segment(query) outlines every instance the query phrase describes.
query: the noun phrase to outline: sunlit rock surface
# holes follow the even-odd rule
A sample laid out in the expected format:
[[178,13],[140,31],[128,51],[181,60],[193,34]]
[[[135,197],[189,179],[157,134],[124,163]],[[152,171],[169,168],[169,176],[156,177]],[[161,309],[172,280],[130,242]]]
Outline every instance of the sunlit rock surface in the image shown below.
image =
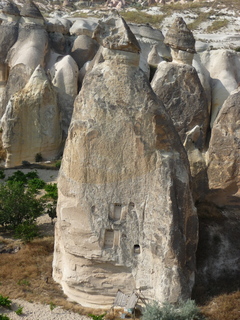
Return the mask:
[[[190,297],[192,287],[194,280],[195,256],[198,234],[198,222],[191,195],[188,162],[184,149],[169,117],[160,101],[153,92],[145,75],[139,68],[139,54],[126,43],[134,36],[128,32],[117,33],[116,28],[127,27],[120,17],[111,16],[111,27],[101,23],[99,28],[108,28],[106,34],[115,27],[114,42],[116,38],[121,47],[124,38],[124,52],[114,43],[115,50],[103,48],[104,62],[96,66],[85,77],[81,91],[76,100],[71,124],[62,162],[59,180],[58,221],[56,226],[53,271],[54,279],[61,284],[66,294],[72,299],[85,306],[100,307],[111,307],[118,288],[127,294],[139,289],[145,297],[154,300],[173,302]],[[108,45],[110,48],[112,39],[108,38]],[[136,49],[138,43],[133,42]]]

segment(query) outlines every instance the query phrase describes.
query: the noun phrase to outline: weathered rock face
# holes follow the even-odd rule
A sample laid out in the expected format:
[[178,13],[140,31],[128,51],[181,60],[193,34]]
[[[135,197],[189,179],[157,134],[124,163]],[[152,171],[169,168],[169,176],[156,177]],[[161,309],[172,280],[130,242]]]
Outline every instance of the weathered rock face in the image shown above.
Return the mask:
[[4,21],[0,26],[0,61],[5,62],[9,49],[13,46],[17,39],[18,35],[18,23],[16,22],[10,22]]
[[[139,68],[139,54],[135,52],[108,49],[104,47],[103,54],[105,61],[94,68],[85,77],[81,91],[75,102],[74,112],[64,153],[59,180],[58,220],[56,227],[55,247],[53,267],[55,280],[61,283],[65,293],[71,298],[85,306],[95,306],[110,307],[119,288],[126,293],[139,289],[146,298],[162,301],[175,301],[189,297],[194,279],[195,252],[197,243],[197,228],[198,224],[189,186],[189,169],[185,151],[163,106],[152,90],[144,74]],[[122,21],[111,17],[113,28]],[[123,36],[126,44],[128,37],[125,32]]]
[[86,35],[79,35],[75,40],[71,51],[71,55],[74,59],[78,66],[80,70],[86,62],[92,60],[96,53],[99,47],[98,43],[93,39]]
[[68,130],[71,120],[73,109],[73,104],[78,92],[78,67],[76,63],[70,55],[66,56],[60,61],[55,64],[51,70],[52,81],[53,85],[57,88],[57,98],[58,104],[61,114],[61,125],[63,132],[63,136],[64,140],[66,139]]
[[[234,51],[230,50],[213,50],[211,51],[206,51],[198,55],[198,57],[201,64],[200,69],[205,79],[206,79],[206,70],[209,74],[210,78],[209,80],[211,89],[211,121],[210,123],[212,127],[217,115],[223,104],[233,90],[236,90],[240,81],[240,57],[238,53]],[[195,61],[195,65],[199,62]],[[210,90],[205,90],[208,92]],[[218,66],[221,65],[221,68]]]
[[239,278],[240,266],[239,262],[240,246],[238,241],[240,233],[240,165],[240,111],[239,107],[240,99],[240,90],[238,89],[230,95],[223,105],[213,125],[211,138],[209,144],[207,170],[208,186],[206,197],[198,205],[198,213],[200,217],[200,239],[197,257],[197,269],[196,294],[206,285],[214,287],[221,283],[225,288],[231,288],[232,291],[239,287]]
[[185,64],[168,63],[162,62],[158,68],[151,83],[153,90],[163,102],[174,123],[175,127],[181,138],[182,142],[184,142],[186,138],[186,133],[191,130],[197,125],[201,127],[201,132],[195,144],[198,149],[203,149],[205,144],[208,127],[209,117],[207,100],[202,86],[199,79],[196,71],[192,66]]
[[209,187],[213,194],[212,201],[220,207],[228,205],[232,206],[236,205],[239,206],[240,200],[240,110],[239,106],[240,100],[240,89],[238,89],[228,97],[220,111],[213,125],[212,133],[208,152],[209,154],[208,171]]
[[172,48],[193,53],[195,53],[195,40],[192,34],[192,33],[188,28],[185,22],[182,17],[177,17],[172,25],[169,29],[165,37],[164,42],[164,43],[168,45]]
[[173,24],[169,30],[168,31],[164,40],[164,43],[170,47],[171,49],[172,61],[174,62],[188,64],[192,65],[193,55],[195,52],[195,40],[192,33],[188,28],[183,18],[179,17],[177,18],[176,18]]
[[11,68],[18,64],[23,64],[29,67],[33,70],[40,64],[40,65],[44,66],[44,60],[45,56],[48,46],[48,35],[44,27],[34,24],[25,24],[19,28],[19,33],[18,38],[15,44],[10,49],[7,57],[7,61],[10,68]]
[[43,69],[39,66],[34,72],[26,86],[12,97],[8,104],[4,115],[1,120],[1,125],[3,132],[2,136],[3,146],[7,153],[6,163],[6,167],[9,167],[22,164],[22,160],[31,161],[35,161],[36,154],[40,153],[44,159],[51,160],[58,156],[62,140],[60,122],[60,113],[57,104],[56,92],[47,78]]

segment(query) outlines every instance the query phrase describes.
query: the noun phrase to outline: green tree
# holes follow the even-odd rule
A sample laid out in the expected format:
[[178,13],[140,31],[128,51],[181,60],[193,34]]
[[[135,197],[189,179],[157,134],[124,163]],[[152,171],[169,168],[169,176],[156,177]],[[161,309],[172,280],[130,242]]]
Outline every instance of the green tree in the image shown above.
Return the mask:
[[11,229],[15,229],[18,225],[22,224],[27,221],[29,224],[34,223],[37,217],[44,213],[44,202],[40,199],[36,199],[36,193],[31,189],[25,188],[22,182],[15,181],[11,180],[5,184],[0,185],[0,225],[7,227]]

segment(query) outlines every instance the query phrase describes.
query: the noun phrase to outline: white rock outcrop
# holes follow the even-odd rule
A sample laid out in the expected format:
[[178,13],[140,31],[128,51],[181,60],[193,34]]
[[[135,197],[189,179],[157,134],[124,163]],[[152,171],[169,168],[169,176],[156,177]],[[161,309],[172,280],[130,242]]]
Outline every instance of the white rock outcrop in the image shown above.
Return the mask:
[[194,280],[195,257],[198,235],[198,221],[191,195],[189,183],[189,168],[186,154],[172,123],[161,102],[153,92],[145,75],[139,68],[139,48],[136,40],[124,21],[119,16],[110,16],[97,27],[95,35],[98,39],[102,37],[104,62],[96,66],[85,76],[82,88],[75,102],[74,111],[64,152],[58,185],[59,189],[58,216],[55,232],[55,245],[53,267],[53,278],[61,284],[65,293],[72,299],[85,306],[108,308],[112,305],[118,289],[128,294],[137,290],[151,300],[176,302],[181,299],[189,298]]
[[73,58],[69,55],[67,55],[54,65],[50,71],[51,73],[52,81],[53,85],[57,88],[57,92],[58,104],[61,114],[61,125],[63,132],[63,137],[66,138],[72,115],[74,101],[78,93],[78,67],[76,63]]
[[10,167],[22,164],[23,159],[30,162],[35,161],[36,155],[41,153],[42,159],[49,160],[55,159],[59,155],[62,139],[62,135],[60,121],[60,111],[57,104],[57,97],[56,92],[52,85],[46,76],[44,71],[39,65],[32,75],[26,86],[15,94],[10,100],[8,104],[5,112],[1,120],[2,136],[2,140],[3,146],[7,153],[5,166]]

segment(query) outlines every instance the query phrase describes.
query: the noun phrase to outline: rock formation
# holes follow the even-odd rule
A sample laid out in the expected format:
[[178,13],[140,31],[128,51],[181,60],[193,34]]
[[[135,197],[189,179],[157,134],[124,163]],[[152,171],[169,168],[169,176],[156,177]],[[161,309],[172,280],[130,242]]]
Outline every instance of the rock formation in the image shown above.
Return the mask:
[[240,100],[240,91],[238,87],[227,99],[224,103],[213,125],[211,138],[209,144],[207,168],[207,172],[209,184],[209,189],[205,198],[198,205],[198,212],[200,219],[200,240],[197,257],[198,261],[198,266],[196,290],[201,290],[207,284],[213,286],[221,283],[225,289],[231,287],[233,291],[239,287],[239,273],[240,267],[239,260],[240,246],[238,241],[240,232],[239,222],[240,200],[240,110],[239,106]]
[[69,125],[70,124],[73,110],[73,106],[74,100],[78,93],[78,68],[77,64],[71,56],[67,55],[58,62],[54,64],[54,65],[50,71],[53,85],[56,87],[57,91],[58,104],[61,114],[61,125],[63,133],[64,140],[66,139]]
[[161,62],[158,68],[151,83],[153,89],[157,95],[163,102],[174,123],[176,129],[183,143],[186,138],[186,133],[190,131],[196,126],[201,126],[201,133],[195,143],[196,147],[201,150],[203,149],[205,145],[207,132],[209,123],[208,104],[204,90],[202,86],[195,68],[188,64],[192,62],[195,41],[191,32],[186,26],[186,25],[182,18],[177,18],[167,34],[164,42],[171,46],[171,52],[173,55],[173,62],[171,63]]
[[23,160],[31,162],[35,161],[36,155],[40,154],[43,159],[50,160],[55,159],[59,154],[62,140],[60,122],[60,113],[58,109],[56,93],[53,87],[46,76],[44,71],[39,65],[32,75],[26,86],[15,94],[10,100],[7,106],[5,113],[1,119],[2,137],[3,146],[7,153],[6,163],[6,167],[21,165]]
[[232,206],[239,205],[240,201],[240,110],[239,106],[240,100],[240,90],[239,88],[233,92],[224,103],[213,125],[212,133],[208,153],[208,170],[209,188],[212,194],[210,200],[220,207],[225,206]]
[[66,294],[72,299],[85,306],[111,307],[118,289],[128,294],[138,289],[146,298],[162,302],[167,300],[173,302],[190,297],[192,285],[194,281],[195,255],[198,233],[198,222],[190,191],[188,161],[183,147],[171,121],[161,102],[153,92],[145,75],[139,68],[139,45],[124,20],[115,15],[102,20],[93,35],[104,46],[103,51],[104,62],[96,66],[85,76],[82,88],[75,102],[74,111],[64,152],[59,179],[58,221],[56,227],[53,269],[54,279],[61,284]]

